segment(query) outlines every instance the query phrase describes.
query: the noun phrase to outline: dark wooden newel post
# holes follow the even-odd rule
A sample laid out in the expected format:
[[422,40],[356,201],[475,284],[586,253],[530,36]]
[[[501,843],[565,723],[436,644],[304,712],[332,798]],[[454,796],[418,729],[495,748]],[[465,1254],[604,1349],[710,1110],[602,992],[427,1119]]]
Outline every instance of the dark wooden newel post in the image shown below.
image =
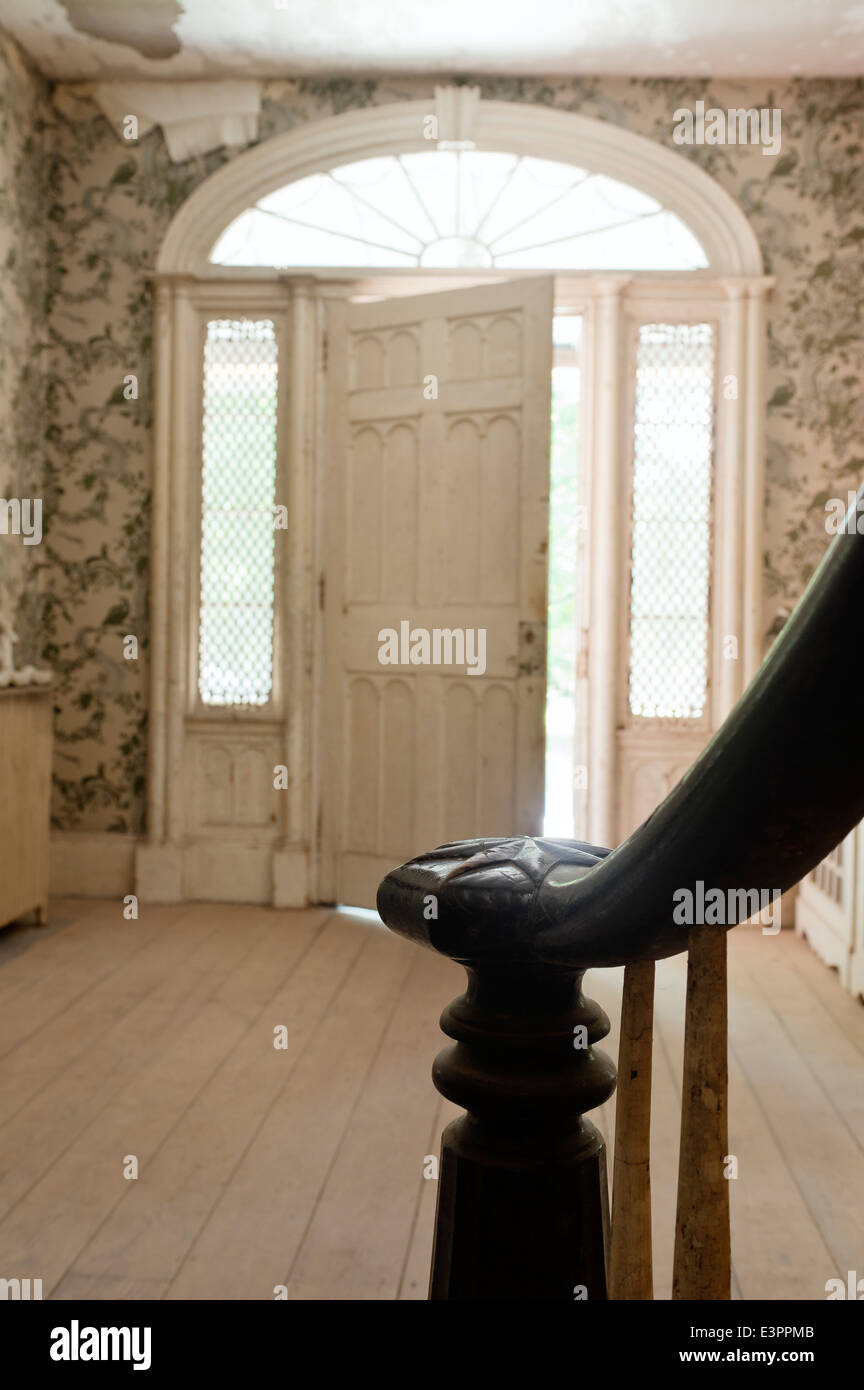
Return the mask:
[[608,1201],[605,1142],[584,1113],[602,1104],[615,1090],[615,1067],[594,1045],[610,1031],[605,1013],[580,992],[584,971],[578,958],[559,963],[542,960],[542,939],[550,921],[541,893],[560,881],[569,884],[597,864],[607,851],[583,844],[520,838],[452,843],[395,870],[380,884],[378,900],[380,914],[390,928],[465,965],[469,987],[442,1014],[442,1030],[455,1041],[437,1057],[432,1074],[438,1090],[468,1112],[444,1131],[430,1297],[437,1300],[595,1300],[607,1298]]
[[457,1041],[437,1056],[432,1075],[437,1089],[468,1112],[444,1130],[430,1299],[546,1300],[605,1299],[608,1232],[606,1156],[603,1138],[583,1113],[603,1103],[615,1089],[615,1065],[593,1045],[610,1031],[604,1011],[581,994],[582,971],[548,966],[498,967],[468,967],[469,987],[442,1015],[442,1030]]
[[[560,1300],[606,1298],[606,1172],[603,1141],[584,1115],[611,1095],[615,1080],[613,1064],[593,1047],[609,1030],[602,1011],[580,995],[585,968],[645,964],[689,949],[688,1026],[675,1288],[676,1298],[728,1297],[726,1140],[725,951],[714,927],[681,929],[673,910],[682,889],[699,882],[722,891],[784,891],[812,869],[864,817],[864,751],[859,710],[864,679],[864,485],[840,533],[745,695],[675,789],[614,853],[590,844],[523,836],[446,844],[391,871],[378,888],[378,912],[390,928],[465,965],[469,989],[445,1011],[441,1026],[456,1042],[437,1058],[434,1075],[439,1090],[468,1111],[444,1132],[431,1297],[435,1299]],[[631,971],[624,1012],[625,1116],[619,1131],[620,1167],[637,1166],[620,1192],[615,1297],[651,1297],[648,1163],[651,970]],[[825,730],[845,756],[825,757]]]

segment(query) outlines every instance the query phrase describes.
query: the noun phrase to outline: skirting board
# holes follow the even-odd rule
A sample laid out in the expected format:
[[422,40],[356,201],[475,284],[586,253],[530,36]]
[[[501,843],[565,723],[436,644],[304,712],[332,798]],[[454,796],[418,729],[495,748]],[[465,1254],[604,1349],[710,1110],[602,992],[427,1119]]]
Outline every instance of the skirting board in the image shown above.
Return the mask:
[[278,907],[302,907],[307,905],[307,852],[301,848],[276,849],[272,844],[257,845],[213,840],[194,843],[183,847],[141,844],[135,855],[135,891],[141,902],[174,903],[185,901],[209,901],[253,903]]
[[53,896],[121,897],[133,892],[135,850],[140,841],[138,836],[124,834],[53,832],[50,843],[50,891]]
[[[50,844],[50,891],[53,896],[121,897],[138,891],[145,901],[221,900],[272,903],[277,907],[306,905],[306,852],[294,850],[268,851],[266,873],[260,883],[238,873],[238,855],[232,856],[230,876],[217,874],[208,881],[187,871],[198,863],[195,856],[148,846],[144,838],[130,835],[54,832]],[[163,862],[173,854],[178,863]],[[175,881],[165,872],[173,867]],[[207,864],[208,869],[212,875],[215,865]],[[136,858],[138,884],[136,890]]]

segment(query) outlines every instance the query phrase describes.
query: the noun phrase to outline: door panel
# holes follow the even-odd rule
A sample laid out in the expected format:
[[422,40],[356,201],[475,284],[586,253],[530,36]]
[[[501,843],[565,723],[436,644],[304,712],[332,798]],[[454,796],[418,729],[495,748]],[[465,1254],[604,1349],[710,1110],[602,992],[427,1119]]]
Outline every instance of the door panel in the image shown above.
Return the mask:
[[[539,832],[542,827],[552,282],[544,278],[364,304],[333,302],[329,305],[327,399],[329,466],[325,507],[325,713],[319,894],[323,898],[372,907],[378,881],[394,864],[456,837]],[[399,636],[392,663],[381,663],[379,634],[389,629]],[[458,633],[474,633],[475,648],[460,649]]]

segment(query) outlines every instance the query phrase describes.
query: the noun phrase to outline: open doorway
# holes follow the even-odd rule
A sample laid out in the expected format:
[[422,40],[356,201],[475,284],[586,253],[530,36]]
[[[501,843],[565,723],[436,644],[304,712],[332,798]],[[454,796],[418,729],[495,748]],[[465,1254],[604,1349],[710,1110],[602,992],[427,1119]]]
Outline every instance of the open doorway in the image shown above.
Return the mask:
[[554,283],[552,277],[534,276],[414,295],[363,299],[340,295],[327,300],[326,487],[321,493],[323,598],[320,648],[322,660],[320,891],[330,900],[364,906],[373,904],[378,883],[394,864],[456,839],[541,833],[543,821],[546,612]]
[[583,367],[582,358],[582,317],[563,312],[553,317],[553,352],[551,406],[549,570],[548,579],[546,728],[544,834],[570,839],[574,834],[575,745],[576,691],[575,687],[578,539],[581,512],[578,494]]
[[[757,659],[760,558],[755,523],[761,491],[760,364],[766,283],[752,232],[719,188],[686,161],[575,115],[479,102],[482,124],[471,149],[426,148],[418,134],[416,103],[335,119],[323,147],[317,129],[269,141],[212,176],[184,205],[164,242],[157,268],[158,371],[154,474],[154,588],[148,840],[136,853],[137,890],[150,902],[208,898],[293,905],[336,900],[371,903],[380,873],[433,844],[474,834],[569,834],[612,845],[660,798],[735,699]],[[274,338],[278,377],[275,459],[251,505],[263,517],[275,497],[283,534],[265,539],[274,552],[268,641],[237,623],[227,652],[216,648],[205,549],[214,530],[193,460],[202,459],[202,358],[220,332],[212,323],[229,323],[232,346]],[[667,714],[631,691],[631,482],[639,469],[649,481],[666,415],[699,401],[688,461],[713,486],[713,453],[722,466],[712,493],[688,485],[687,501],[716,500],[718,547],[703,543],[705,518],[680,517],[675,566],[692,550],[671,616],[707,669],[701,716]],[[379,661],[378,632],[402,633],[404,624],[431,642],[433,660]],[[650,674],[666,669],[652,635],[669,617],[650,586],[640,636]],[[436,632],[481,640],[486,662],[434,662]],[[239,570],[250,572],[245,502],[226,517]],[[551,415],[554,430],[551,610],[546,606]],[[227,476],[251,477],[233,447],[219,455]],[[553,302],[561,309],[555,335],[556,410],[550,408]],[[649,543],[655,517],[639,515],[647,564],[663,547]],[[241,679],[254,644],[256,703]],[[725,384],[714,433],[705,404],[717,399],[717,372]],[[634,455],[637,403],[647,431],[644,454]],[[708,559],[711,613],[699,607]],[[695,614],[677,611],[699,580]],[[741,662],[725,653],[741,638]]]

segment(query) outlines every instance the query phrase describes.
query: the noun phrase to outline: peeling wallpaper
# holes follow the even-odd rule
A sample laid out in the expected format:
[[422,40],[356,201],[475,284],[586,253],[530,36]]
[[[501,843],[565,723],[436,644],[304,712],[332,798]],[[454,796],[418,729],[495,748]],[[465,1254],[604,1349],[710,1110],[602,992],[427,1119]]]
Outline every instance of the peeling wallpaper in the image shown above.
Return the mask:
[[[58,676],[54,816],[61,828],[139,832],[144,828],[147,661],[123,661],[122,636],[132,631],[146,638],[151,458],[151,306],[147,275],[169,222],[180,203],[206,176],[239,152],[225,150],[174,166],[158,130],[131,146],[121,143],[94,106],[68,86],[57,89],[49,150],[38,152],[47,117],[42,80],[21,77],[21,63],[7,51],[0,75],[12,141],[3,154],[0,229],[7,255],[0,311],[13,336],[2,344],[0,407],[19,462],[39,459],[44,424],[45,543],[38,564],[39,596],[25,590],[23,603],[33,626],[38,608],[42,619],[41,654]],[[766,637],[777,630],[825,549],[824,498],[857,485],[864,472],[864,393],[860,390],[864,320],[864,85],[859,81],[803,81],[786,84],[607,79],[544,81],[481,80],[483,96],[582,112],[671,145],[672,112],[702,99],[710,106],[781,107],[783,146],[779,157],[765,157],[757,147],[692,146],[686,151],[739,202],[760,240],[768,273],[778,278],[768,311],[768,454],[765,523]],[[261,139],[352,108],[432,96],[432,81],[297,81],[265,84]],[[139,377],[139,400],[123,400],[123,376]],[[20,103],[16,120],[6,102]]]

